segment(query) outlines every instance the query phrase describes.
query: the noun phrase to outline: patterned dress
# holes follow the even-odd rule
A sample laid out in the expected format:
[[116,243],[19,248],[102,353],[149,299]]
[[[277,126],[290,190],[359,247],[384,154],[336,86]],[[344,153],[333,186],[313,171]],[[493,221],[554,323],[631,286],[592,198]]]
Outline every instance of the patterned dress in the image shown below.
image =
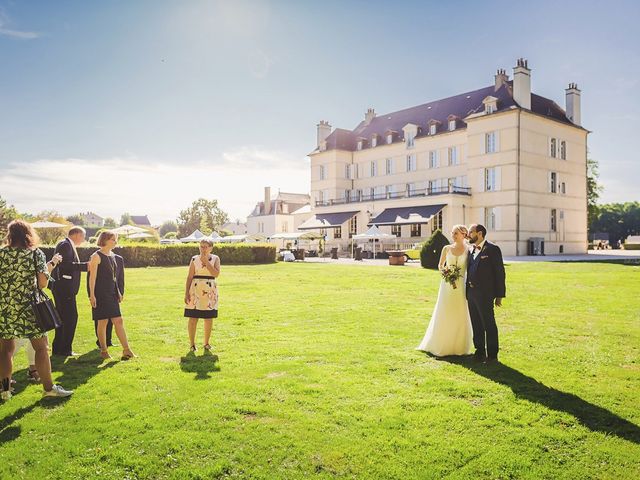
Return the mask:
[[[199,255],[192,257],[195,269],[195,274],[192,281],[189,292],[191,301],[185,308],[184,316],[191,318],[202,318],[206,319],[217,318],[218,314],[218,293],[216,281],[207,268],[203,266]],[[210,263],[213,265],[220,260],[213,253],[210,257]]]
[[47,335],[37,325],[31,306],[31,300],[36,284],[36,272],[48,274],[45,255],[40,249],[35,249],[35,266],[34,262],[34,251],[30,249],[8,247],[0,248],[0,339],[41,338]]

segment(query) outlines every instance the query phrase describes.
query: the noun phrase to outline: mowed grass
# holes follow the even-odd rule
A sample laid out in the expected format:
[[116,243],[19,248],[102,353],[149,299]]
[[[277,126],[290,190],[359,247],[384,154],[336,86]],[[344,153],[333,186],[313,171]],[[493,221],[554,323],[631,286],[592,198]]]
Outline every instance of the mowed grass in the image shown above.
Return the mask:
[[0,478],[50,479],[345,478],[512,478],[623,479],[640,478],[640,267],[619,265],[535,263],[507,265],[508,299],[498,313],[502,366],[478,366],[467,360],[438,361],[414,350],[424,334],[440,284],[437,273],[416,268],[290,264],[222,267],[220,317],[214,324],[214,356],[190,355],[181,305],[186,268],[129,269],[123,310],[132,347],[140,357],[130,362],[99,362],[86,298],[79,297],[81,308],[75,349],[84,355],[55,365],[57,381],[76,392],[68,401],[40,401],[40,386],[25,386],[25,354],[17,357],[18,392],[11,401],[0,405]]

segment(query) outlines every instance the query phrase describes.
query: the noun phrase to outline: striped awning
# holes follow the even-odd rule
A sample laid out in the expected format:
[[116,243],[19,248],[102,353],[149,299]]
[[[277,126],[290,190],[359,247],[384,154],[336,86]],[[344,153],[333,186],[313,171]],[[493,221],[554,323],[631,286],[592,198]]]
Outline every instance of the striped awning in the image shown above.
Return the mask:
[[298,226],[298,230],[310,230],[332,228],[340,227],[358,213],[358,211],[351,211],[349,212],[342,212],[320,213],[316,214]]

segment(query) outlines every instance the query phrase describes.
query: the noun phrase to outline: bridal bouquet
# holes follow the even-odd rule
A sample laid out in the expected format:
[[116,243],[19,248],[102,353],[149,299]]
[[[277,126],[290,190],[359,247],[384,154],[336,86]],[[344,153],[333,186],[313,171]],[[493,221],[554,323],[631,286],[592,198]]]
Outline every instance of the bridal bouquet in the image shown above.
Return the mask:
[[453,289],[457,288],[456,281],[462,277],[462,273],[461,268],[457,265],[448,265],[443,268],[441,273],[444,280],[451,285]]

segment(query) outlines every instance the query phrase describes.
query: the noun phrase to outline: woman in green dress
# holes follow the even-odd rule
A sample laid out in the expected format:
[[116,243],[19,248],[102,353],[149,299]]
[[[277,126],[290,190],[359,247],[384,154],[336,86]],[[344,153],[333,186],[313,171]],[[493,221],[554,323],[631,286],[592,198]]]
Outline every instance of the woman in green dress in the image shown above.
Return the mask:
[[30,301],[36,285],[40,288],[46,287],[51,272],[62,259],[58,254],[48,264],[44,254],[37,246],[39,239],[32,226],[21,220],[15,220],[9,224],[6,245],[0,249],[0,377],[2,384],[0,390],[0,398],[5,401],[11,397],[11,378],[13,367],[13,355],[16,339],[23,338],[29,339],[36,353],[35,362],[44,388],[43,397],[66,397],[73,393],[53,384],[48,350],[48,340],[46,332],[41,331],[37,325]]

